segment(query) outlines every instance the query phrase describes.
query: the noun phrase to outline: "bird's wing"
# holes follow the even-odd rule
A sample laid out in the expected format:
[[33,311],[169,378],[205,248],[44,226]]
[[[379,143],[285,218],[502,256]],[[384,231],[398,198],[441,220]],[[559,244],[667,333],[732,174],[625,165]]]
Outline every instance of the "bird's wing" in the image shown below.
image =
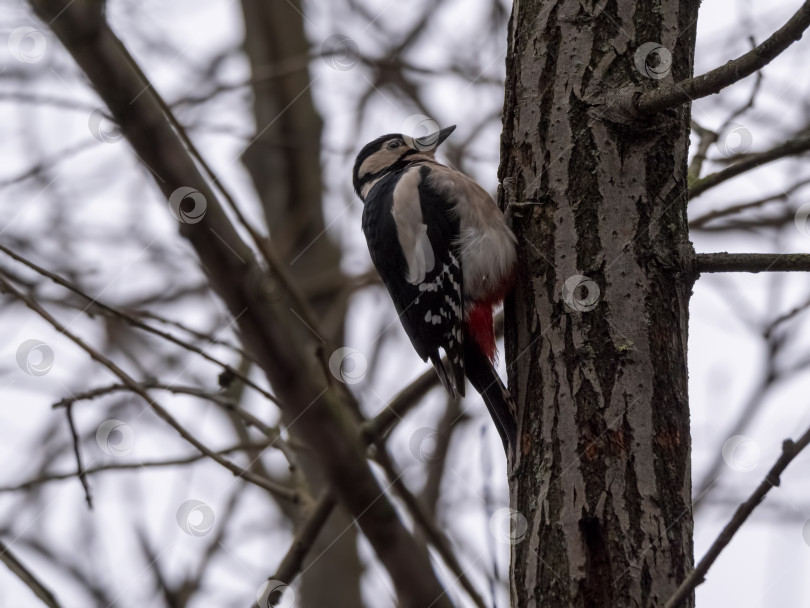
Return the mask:
[[[424,360],[430,359],[449,393],[464,395],[463,316],[463,283],[460,254],[456,251],[460,225],[452,210],[452,204],[425,183],[428,166],[416,165],[406,169],[405,174],[382,180],[375,188],[374,201],[367,200],[364,209],[363,227],[373,262],[391,295],[403,326],[419,356]],[[444,350],[447,357],[447,369],[441,360],[439,348]],[[397,243],[400,247],[391,247],[391,243]]]

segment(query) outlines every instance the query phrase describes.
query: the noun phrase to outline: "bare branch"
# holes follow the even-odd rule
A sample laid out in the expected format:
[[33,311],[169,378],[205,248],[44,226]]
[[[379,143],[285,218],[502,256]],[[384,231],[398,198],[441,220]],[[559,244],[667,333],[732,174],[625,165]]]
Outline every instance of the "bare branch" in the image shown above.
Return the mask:
[[705,580],[705,575],[719,555],[732,539],[735,534],[765,497],[772,487],[779,486],[781,481],[780,477],[787,467],[810,442],[810,427],[797,442],[786,439],[782,445],[782,453],[760,484],[745,502],[741,504],[729,522],[690,575],[681,583],[675,593],[665,604],[665,608],[675,608],[691,595],[692,591]]
[[705,226],[699,230],[709,233],[715,233],[735,231],[762,234],[765,229],[770,228],[781,228],[795,221],[795,213],[786,208],[783,212],[774,216],[745,218],[730,218],[724,223],[719,225]]
[[[772,335],[765,339],[765,349],[760,379],[747,398],[745,403],[740,409],[732,425],[724,434],[729,437],[742,434],[757,414],[761,411],[767,395],[785,375],[776,365],[777,357],[782,353],[783,343]],[[695,513],[704,505],[703,498],[714,487],[719,479],[725,462],[722,451],[716,451],[712,462],[705,472],[700,480],[693,480],[694,498],[693,509]]]
[[75,423],[73,418],[72,405],[66,406],[66,414],[70,430],[73,443],[74,454],[76,459],[77,469],[76,473],[84,490],[86,502],[90,510],[94,509],[90,491],[81,457],[79,442],[79,438],[75,427]]
[[38,176],[44,173],[46,170],[75,157],[82,153],[95,147],[100,143],[94,139],[81,141],[64,148],[55,154],[45,159],[40,160],[36,164],[17,174],[0,181],[0,188],[5,188]]
[[[810,183],[810,179],[806,179],[793,184],[789,189],[754,200],[742,203],[725,208],[708,212],[703,215],[693,219],[689,223],[690,229],[704,229],[706,224],[714,220],[765,205],[770,202],[783,201],[788,200],[792,194]],[[789,213],[790,217],[793,217],[793,213]]]
[[691,128],[698,134],[699,138],[697,149],[688,169],[688,178],[690,182],[694,181],[698,179],[702,170],[702,166],[711,145],[717,141],[719,136],[718,132],[700,126],[696,121],[692,120]]
[[29,0],[33,8],[67,48],[109,108],[130,143],[146,165],[152,168],[156,183],[168,200],[181,188],[192,188],[207,201],[205,216],[195,224],[181,223],[180,232],[193,246],[214,287],[234,316],[247,346],[261,366],[285,406],[285,414],[294,421],[319,458],[326,479],[357,522],[392,578],[401,605],[414,608],[434,603],[435,608],[446,608],[451,605],[429,563],[422,559],[415,540],[405,528],[365,460],[349,392],[325,387],[317,372],[311,349],[314,340],[300,323],[310,317],[284,266],[278,263],[265,238],[257,243],[283,288],[281,301],[269,302],[259,294],[249,279],[258,268],[253,252],[240,237],[221,204],[217,194],[198,169],[187,147],[190,142],[179,138],[174,117],[104,19],[99,3],[78,3],[67,0]]
[[160,323],[174,327],[187,333],[197,339],[202,340],[210,344],[214,344],[226,347],[246,359],[253,360],[251,355],[237,344],[232,343],[227,340],[221,339],[193,328],[181,322],[163,316],[148,310],[140,309],[128,309],[126,311],[136,316],[151,319]]
[[88,301],[89,303],[82,311],[86,313],[93,312],[93,309],[100,309],[103,313],[120,318],[137,328],[157,336],[190,351],[215,364],[236,377],[274,403],[281,406],[276,397],[258,385],[241,372],[228,364],[210,355],[203,349],[147,324],[140,320],[135,315],[105,304],[85,293],[70,282],[12,251],[0,243],[0,251]]
[[[763,80],[761,72],[757,72],[756,79],[754,85],[747,101],[742,105],[736,109],[728,116],[723,124],[715,131],[702,127],[692,119],[692,129],[696,131],[700,137],[697,149],[692,161],[689,166],[687,176],[690,183],[696,181],[700,176],[703,162],[706,160],[706,156],[710,146],[718,140],[720,134],[731,124],[733,120],[741,115],[753,106],[760,89]],[[756,47],[754,39],[750,38],[751,46]]]
[[760,166],[786,157],[803,153],[810,150],[810,135],[805,135],[785,142],[769,150],[759,153],[749,155],[743,160],[720,171],[708,175],[692,183],[689,189],[690,200],[695,198],[711,188],[738,175]]
[[[194,387],[163,383],[156,381],[144,381],[139,384],[144,390],[153,389],[162,390],[175,394],[188,395],[209,401],[236,415],[248,426],[252,426],[271,440],[270,444],[264,446],[264,448],[273,447],[282,452],[291,464],[294,460],[294,455],[290,448],[307,449],[307,447],[294,439],[286,440],[282,439],[280,429],[270,426],[248,411],[236,405],[229,397]],[[111,393],[130,390],[129,386],[122,384],[111,384],[79,393],[75,393],[53,404],[52,408],[66,407],[70,408],[72,404],[78,401],[91,400]]]
[[810,271],[810,254],[737,254],[722,252],[724,253],[711,253],[697,254],[696,264],[699,273],[729,272],[745,272],[754,273],[765,272]]
[[244,469],[229,461],[210,449],[198,440],[164,408],[152,398],[144,388],[113,362],[70,331],[30,297],[18,290],[0,273],[0,290],[9,293],[24,303],[58,331],[75,343],[92,358],[118,377],[127,388],[141,397],[150,405],[157,415],[177,431],[180,436],[201,452],[230,471],[236,476],[252,483],[283,499],[295,502],[305,501],[307,497],[301,493]]
[[781,315],[772,321],[763,331],[763,336],[767,339],[769,339],[773,332],[782,324],[792,319],[809,308],[810,306],[810,300],[806,300],[804,303],[791,309],[791,310]]
[[[98,568],[94,569],[81,561],[78,557],[88,545],[83,542],[78,546],[72,544],[67,552],[62,552],[38,537],[27,534],[16,538],[13,545],[36,555],[62,576],[86,590],[93,605],[113,606],[117,598],[110,594],[104,583],[99,580]],[[68,585],[60,584],[59,588],[61,594],[63,589],[68,589]],[[8,532],[7,528],[2,532]]]
[[[84,469],[83,473],[88,476],[102,472],[128,470],[138,471],[153,468],[163,468],[191,464],[207,458],[206,454],[201,453],[188,456],[164,460],[142,461],[127,463],[114,462]],[[34,487],[55,481],[60,481],[74,478],[78,476],[78,472],[73,472],[43,474],[36,478],[14,485],[0,486],[0,493],[7,493],[28,490]],[[270,446],[270,441],[250,444],[239,444],[231,447],[215,451],[220,455],[227,455],[239,451],[248,451],[254,449],[265,449]]]
[[298,72],[305,71],[312,60],[321,58],[323,54],[308,53],[297,56],[285,58],[274,65],[267,65],[258,73],[248,80],[229,84],[218,84],[209,91],[203,94],[189,94],[178,98],[170,103],[170,107],[175,110],[186,106],[198,105],[206,102],[223,93],[231,92],[246,88],[254,84],[274,80]]
[[90,113],[97,109],[97,106],[65,97],[59,97],[50,95],[46,95],[24,91],[7,91],[0,93],[0,102],[9,101],[16,102],[27,105],[45,105],[70,110]]
[[439,385],[438,377],[433,369],[428,369],[402,390],[397,395],[386,407],[373,418],[364,423],[363,431],[368,443],[372,443],[375,437],[386,435],[404,416],[411,409],[417,405],[428,392]]
[[430,456],[426,463],[427,478],[419,497],[431,515],[435,518],[440,494],[440,488],[446,467],[451,438],[458,423],[465,421],[465,415],[461,408],[461,402],[459,398],[447,395],[446,400],[445,412],[436,429],[436,440]]
[[336,498],[333,492],[327,489],[320,496],[305,521],[296,534],[290,547],[273,575],[267,580],[277,580],[289,585],[301,571],[305,558],[336,504]]
[[[704,229],[706,224],[714,220],[734,215],[741,212],[759,207],[777,199],[779,195],[776,197],[768,197],[749,202],[736,205],[722,209],[711,211],[689,222],[690,229],[695,230]],[[707,230],[711,230],[716,227],[712,227]]]
[[392,487],[405,504],[408,510],[425,535],[429,542],[436,550],[462,587],[473,602],[479,608],[487,608],[485,603],[465,572],[452,549],[449,541],[425,507],[406,486],[402,479],[402,473],[397,472],[388,454],[385,445],[379,440],[376,444],[376,458],[388,476]]
[[[402,418],[426,396],[428,392],[439,385],[439,378],[433,369],[429,369],[400,391],[388,405],[373,418],[365,422],[362,429],[368,443],[372,443],[377,437],[387,435]],[[502,338],[504,330],[504,314],[502,310],[494,316],[494,327],[496,338]]]
[[667,108],[687,103],[706,96],[717,93],[724,88],[741,80],[765,66],[801,37],[810,24],[810,0],[804,3],[785,25],[762,43],[747,53],[705,74],[640,94],[635,101],[636,110],[643,113],[655,113]]
[[17,559],[6,544],[0,541],[0,559],[25,585],[29,587],[34,594],[49,608],[60,608],[60,605],[50,590],[31,572]]

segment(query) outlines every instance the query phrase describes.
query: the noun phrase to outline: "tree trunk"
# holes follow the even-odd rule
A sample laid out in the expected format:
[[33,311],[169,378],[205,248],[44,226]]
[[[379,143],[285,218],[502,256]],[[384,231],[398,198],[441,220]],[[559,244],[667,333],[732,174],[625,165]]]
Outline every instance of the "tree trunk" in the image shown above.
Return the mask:
[[628,94],[691,76],[698,4],[695,0],[664,0],[659,3],[516,0],[510,24],[500,175],[502,207],[509,206],[523,261],[516,289],[506,306],[506,349],[509,383],[519,407],[519,449],[510,484],[513,509],[511,591],[513,607],[634,607],[662,605],[693,566],[689,421],[686,360],[689,298],[694,277],[694,258],[686,222],[689,107],[670,110],[642,121],[616,109]]

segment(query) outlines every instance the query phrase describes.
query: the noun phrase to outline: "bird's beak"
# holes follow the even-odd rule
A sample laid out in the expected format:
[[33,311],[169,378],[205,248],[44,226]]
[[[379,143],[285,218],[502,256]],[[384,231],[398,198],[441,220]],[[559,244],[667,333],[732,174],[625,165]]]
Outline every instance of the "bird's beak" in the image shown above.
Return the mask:
[[437,132],[418,138],[414,139],[415,147],[420,150],[433,150],[436,148],[455,130],[456,126],[454,125],[440,130]]

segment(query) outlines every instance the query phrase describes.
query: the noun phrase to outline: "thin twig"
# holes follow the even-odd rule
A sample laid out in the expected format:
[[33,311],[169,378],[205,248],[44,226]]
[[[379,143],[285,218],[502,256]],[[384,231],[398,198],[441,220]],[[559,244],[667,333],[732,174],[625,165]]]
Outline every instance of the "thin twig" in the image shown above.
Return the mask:
[[810,179],[805,179],[794,184],[786,190],[751,201],[735,205],[722,209],[709,212],[690,221],[689,224],[690,229],[702,229],[709,222],[724,217],[761,206],[771,202],[788,200],[792,194],[810,183]]
[[[431,390],[439,385],[438,376],[432,368],[425,371],[397,394],[387,406],[374,417],[366,421],[361,428],[362,434],[366,436],[366,442],[371,443],[377,437],[383,437],[390,433],[394,426],[414,407],[419,404],[422,398]],[[503,338],[504,326],[503,310],[494,316],[494,329],[496,338]]]
[[706,224],[714,220],[736,214],[741,212],[759,207],[773,201],[773,196],[766,199],[765,198],[736,205],[722,209],[709,212],[689,222],[689,229],[703,229]]
[[[178,385],[170,385],[154,381],[144,381],[139,384],[145,389],[156,390],[162,390],[175,394],[188,395],[209,401],[236,415],[248,426],[252,426],[271,440],[270,444],[264,447],[272,447],[278,449],[287,459],[291,466],[295,459],[292,449],[305,450],[309,447],[294,440],[284,440],[279,429],[268,425],[248,411],[238,406],[228,397],[198,388]],[[52,408],[68,407],[77,401],[91,400],[111,393],[130,390],[126,384],[110,384],[66,397],[53,404]]]
[[371,442],[373,437],[385,437],[391,430],[411,409],[417,405],[428,392],[439,385],[438,377],[433,369],[428,369],[398,393],[390,403],[374,417],[362,424],[362,432],[367,438],[367,442]]
[[475,588],[459,562],[448,539],[425,508],[422,502],[417,499],[404,483],[402,479],[402,474],[398,473],[389,456],[386,448],[381,440],[376,443],[376,458],[389,478],[393,490],[403,501],[414,520],[424,533],[429,542],[435,549],[467,594],[478,608],[487,608],[483,599]]
[[[188,456],[175,458],[166,460],[146,461],[127,463],[114,462],[84,469],[83,473],[88,476],[103,472],[125,470],[135,470],[187,465],[208,458],[205,454],[200,453]],[[73,479],[79,473],[71,472],[45,474],[41,476],[15,485],[5,486],[0,486],[0,493],[7,493],[28,490],[34,487],[54,481]],[[241,451],[248,451],[252,449],[264,449],[270,446],[269,440],[261,443],[249,444],[239,444],[231,447],[215,451],[222,456]]]
[[775,319],[764,329],[763,334],[767,340],[778,326],[790,320],[810,307],[810,300],[806,300],[803,304],[795,307],[789,311],[781,315]]
[[75,426],[72,409],[72,403],[66,407],[66,414],[73,442],[73,447],[77,465],[77,470],[76,474],[80,481],[84,491],[87,504],[89,509],[92,510],[93,506],[89,485],[86,477],[86,473],[82,462],[79,444],[79,438]]
[[[196,189],[208,202],[204,219],[199,224],[181,224],[178,231],[191,242],[208,274],[211,284],[227,305],[272,385],[277,388],[290,418],[294,416],[308,442],[316,449],[325,473],[339,499],[354,517],[390,576],[401,604],[416,606],[435,604],[434,608],[450,607],[434,570],[419,555],[416,543],[397,516],[365,459],[358,441],[355,421],[349,418],[347,399],[341,392],[327,389],[309,373],[315,365],[304,345],[289,340],[294,334],[305,335],[302,329],[284,323],[296,322],[286,301],[266,307],[250,283],[251,272],[259,269],[252,250],[241,237],[215,193],[178,136],[150,84],[104,19],[100,3],[63,0],[28,0],[36,13],[64,44],[107,105],[137,154],[152,169],[156,184],[168,199],[176,195],[178,186]],[[276,279],[286,280],[286,270],[280,264]]]
[[749,155],[744,159],[720,171],[708,175],[694,182],[689,189],[689,196],[690,200],[695,198],[711,188],[736,176],[763,165],[789,156],[801,154],[810,150],[810,135],[789,140],[766,151]]
[[72,159],[76,156],[95,147],[102,142],[92,138],[83,138],[80,142],[71,145],[62,149],[48,158],[40,160],[39,162],[18,174],[0,181],[0,188],[6,188],[42,174],[47,168],[54,167],[58,164]]
[[[753,107],[757,96],[760,90],[763,79],[761,72],[757,72],[755,81],[748,99],[744,104],[737,108],[729,115],[721,126],[714,131],[702,127],[692,120],[692,127],[698,134],[700,138],[698,144],[697,150],[689,166],[687,174],[689,183],[692,183],[700,178],[703,162],[706,160],[709,147],[718,140],[720,133],[723,133],[734,120]],[[749,39],[753,49],[756,45],[755,40],[751,36]]]
[[[60,97],[17,90],[18,91],[7,91],[0,93],[0,102],[10,101],[17,102],[21,105],[25,106],[40,105],[48,105],[54,107],[86,113],[90,113],[98,109],[97,105],[80,101],[66,97]],[[59,158],[58,154],[53,158]]]
[[430,514],[435,518],[440,494],[440,487],[443,479],[449,452],[451,437],[459,422],[463,421],[465,416],[461,408],[461,400],[457,397],[453,397],[448,394],[446,398],[445,412],[436,429],[435,444],[432,448],[429,458],[426,463],[426,469],[427,477],[419,497],[421,501],[427,508]]
[[[165,384],[152,380],[139,382],[142,389],[158,389],[177,394],[186,394],[208,400],[224,408],[232,409],[234,404],[226,397],[193,387]],[[72,394],[54,403],[51,408],[70,407],[74,402],[91,400],[117,392],[130,390],[126,384],[116,383],[94,388],[84,392]]]
[[297,532],[287,552],[282,559],[275,573],[267,580],[275,580],[290,585],[297,575],[301,572],[304,560],[336,504],[336,498],[331,489],[327,489],[322,492],[307,518]]
[[715,233],[737,231],[738,232],[748,232],[752,234],[759,234],[768,228],[782,228],[795,220],[795,214],[786,211],[779,215],[755,218],[742,218],[730,219],[725,223],[714,226],[704,226],[701,230],[704,232],[713,232]]
[[[730,428],[723,432],[725,436],[731,437],[743,434],[749,424],[760,412],[765,402],[765,397],[785,375],[777,366],[776,362],[784,347],[783,342],[770,337],[765,340],[764,358],[761,367],[762,371],[757,385],[753,387],[745,403],[739,410]],[[694,501],[693,511],[696,513],[703,505],[703,497],[715,487],[720,477],[725,461],[722,451],[717,451],[712,461],[699,480],[693,480],[694,497],[700,497],[700,502]]]
[[700,176],[703,162],[706,158],[710,146],[718,140],[719,136],[718,132],[702,127],[693,119],[691,123],[692,129],[698,134],[699,138],[697,149],[695,154],[688,168],[687,176],[690,183],[697,180]]
[[717,93],[724,88],[739,81],[767,65],[793,43],[801,38],[804,31],[810,24],[810,0],[807,0],[802,5],[786,24],[758,46],[741,56],[721,66],[702,75],[640,94],[634,104],[637,111],[644,113],[654,113]]
[[71,332],[33,299],[18,290],[0,272],[0,290],[12,295],[24,303],[59,332],[74,342],[92,358],[106,368],[131,390],[140,396],[150,405],[157,415],[178,432],[180,436],[201,452],[232,472],[235,476],[240,477],[266,490],[276,496],[294,502],[300,502],[308,498],[304,495],[272,480],[261,477],[229,461],[210,449],[198,440],[173,417],[169,412],[153,399],[145,389],[112,361]]
[[[305,322],[320,336],[324,336],[324,332],[319,329],[319,323],[308,301],[301,293],[294,281],[270,244],[267,238],[259,234],[255,227],[247,220],[228,189],[224,185],[190,138],[183,125],[179,122],[169,106],[157,90],[153,87],[150,92],[152,97],[176,132],[186,149],[201,167],[204,173],[210,180],[212,186],[216,187],[242,227],[246,230],[281,287]],[[143,82],[150,82],[138,63],[131,55],[119,38],[115,37],[114,41],[118,46],[122,56]]]
[[[211,571],[212,567],[225,545],[224,541],[230,528],[229,524],[234,524],[234,515],[241,501],[245,496],[245,483],[238,483],[226,503],[217,513],[217,519],[225,524],[216,526],[214,532],[209,539],[204,550],[199,552],[199,560],[195,571],[187,576],[179,588],[190,590],[187,605],[192,603],[190,595],[192,591],[197,594],[206,587],[204,582],[211,579],[205,575]],[[156,554],[154,561],[150,559],[148,563],[158,564],[159,554]],[[169,580],[175,578],[170,576]],[[167,565],[164,560],[163,564]]]
[[6,544],[0,541],[0,559],[9,569],[14,574],[49,608],[60,608],[60,605],[51,591],[29,570],[17,559]]
[[137,328],[157,336],[198,355],[210,362],[215,364],[233,375],[271,401],[283,408],[276,397],[255,383],[239,371],[228,364],[208,354],[205,350],[145,323],[132,314],[105,304],[81,290],[70,282],[27,259],[0,244],[0,251],[63,287],[87,300],[90,304],[82,311],[86,313],[93,308],[97,308],[113,316],[121,318]]
[[[763,80],[763,75],[761,71],[757,71],[755,75],[755,81],[748,99],[745,103],[740,106],[729,115],[718,130],[719,132],[723,132],[734,120],[753,107],[761,87]],[[749,36],[749,41],[753,51],[756,46],[756,42],[753,36]]]
[[320,53],[308,53],[287,58],[272,64],[263,65],[260,73],[247,80],[230,84],[218,84],[205,94],[199,95],[188,94],[169,103],[169,107],[175,110],[185,105],[198,105],[209,101],[220,94],[244,89],[252,85],[281,78],[307,69],[310,61],[324,56]]
[[148,318],[167,325],[174,327],[183,331],[200,340],[225,347],[245,358],[254,361],[253,356],[238,345],[223,339],[213,337],[209,334],[196,330],[181,322],[160,315],[152,311],[140,309],[128,309],[125,311],[138,317]]
[[785,440],[782,445],[782,453],[760,484],[744,503],[739,506],[736,512],[690,575],[681,583],[671,598],[665,603],[665,608],[675,608],[682,603],[705,578],[706,573],[739,529],[772,488],[781,484],[780,476],[787,467],[810,442],[810,427],[797,441]]

